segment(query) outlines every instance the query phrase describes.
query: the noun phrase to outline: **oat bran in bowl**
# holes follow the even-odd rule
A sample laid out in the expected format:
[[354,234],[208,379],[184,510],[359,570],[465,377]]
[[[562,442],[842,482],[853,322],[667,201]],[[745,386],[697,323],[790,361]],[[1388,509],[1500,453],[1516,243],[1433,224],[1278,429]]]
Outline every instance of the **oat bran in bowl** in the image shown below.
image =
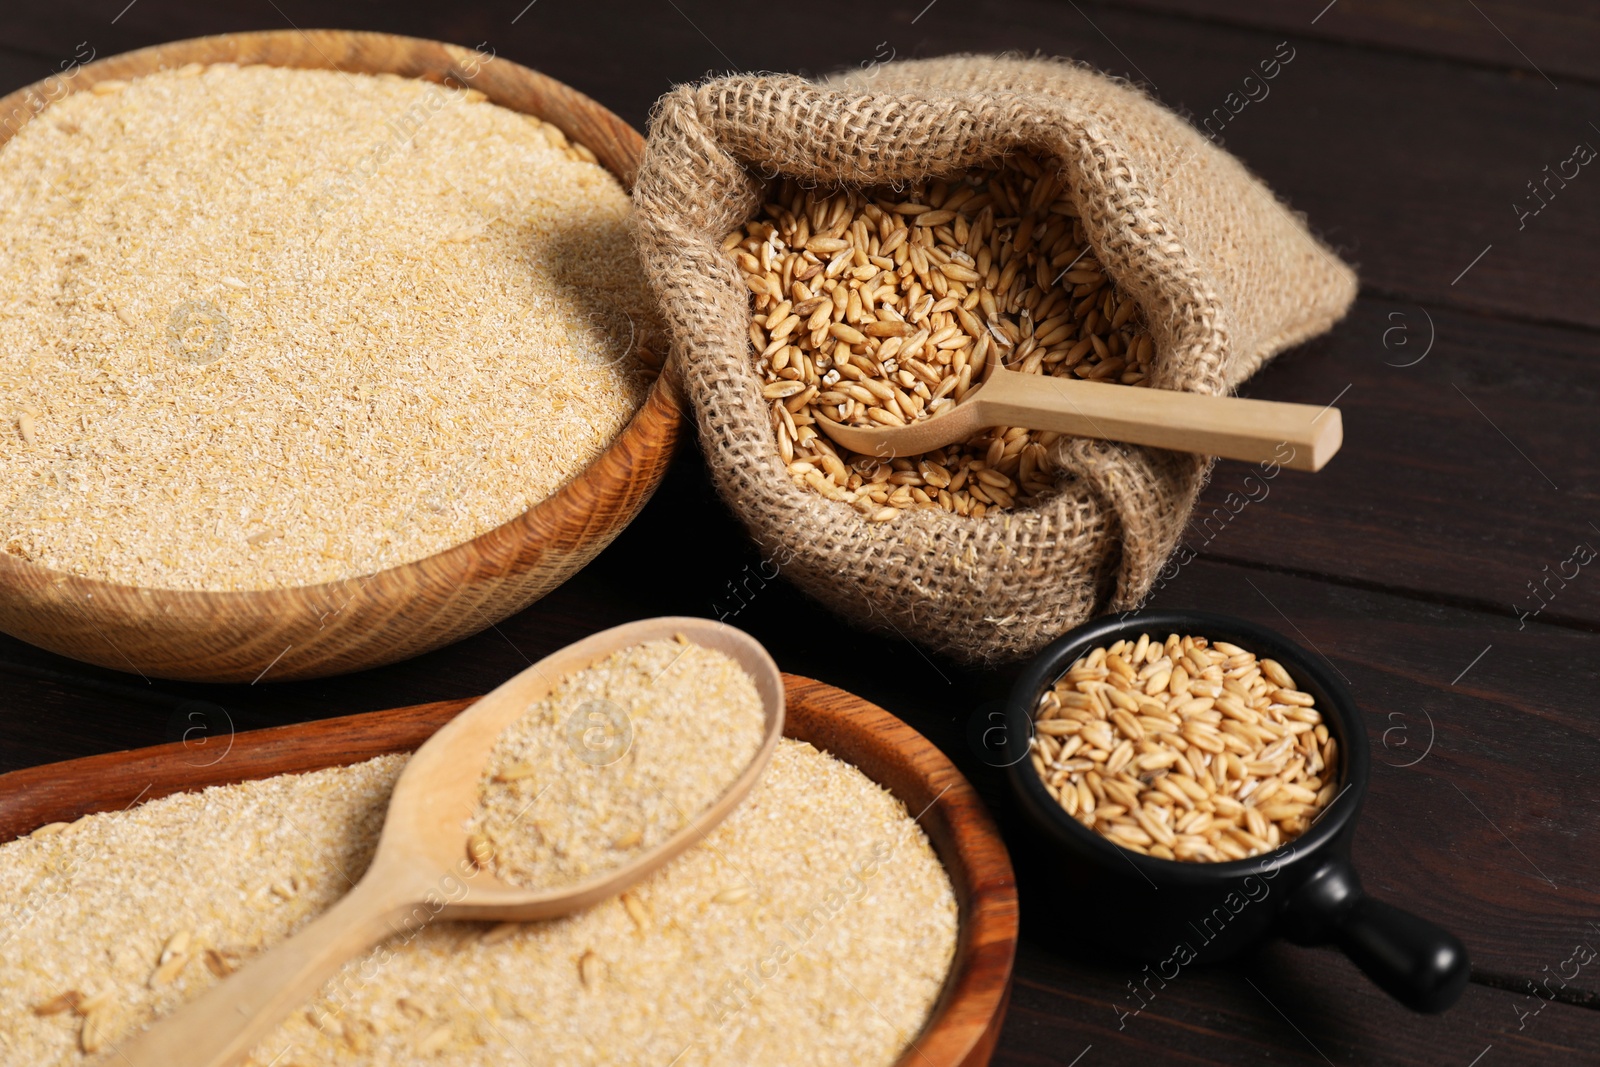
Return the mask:
[[[785,735],[760,786],[710,837],[627,894],[555,923],[501,924],[438,921],[411,926],[367,960],[356,960],[278,1034],[298,1047],[282,1063],[517,1062],[509,1047],[539,1048],[547,1062],[666,1063],[694,1042],[679,1064],[804,1062],[907,1067],[974,1067],[987,1062],[1003,1020],[1017,932],[1015,887],[1002,840],[973,788],[932,744],[884,710],[819,682],[787,675]],[[0,779],[15,801],[0,818],[1,867],[60,872],[48,885],[65,903],[20,928],[31,958],[62,963],[5,974],[0,1044],[34,1063],[79,1062],[82,1036],[114,1042],[192,998],[337,898],[369,859],[388,789],[410,751],[469,702],[461,701],[239,734],[232,758],[196,772],[176,745],[55,765],[48,780],[83,784],[64,793],[33,769]],[[92,855],[106,853],[105,833],[160,873],[132,894],[97,876]],[[103,902],[117,913],[92,937],[81,919]],[[172,894],[163,884],[219,884],[223,892]],[[83,950],[125,930],[119,954]],[[586,1038],[618,1054],[583,1058]],[[841,975],[890,1017],[886,1020],[840,980]],[[471,892],[469,874],[442,892]]]
[[[26,89],[0,103],[4,114],[36,112],[0,150],[0,177],[44,206],[33,227],[7,228],[0,272],[56,254],[60,265],[30,287],[15,286],[0,333],[0,464],[13,473],[0,509],[0,630],[65,655],[145,675],[219,681],[316,677],[393,662],[462,638],[526,606],[581,568],[627,524],[658,485],[681,426],[668,384],[654,374],[655,326],[631,250],[627,194],[642,143],[636,132],[596,103],[541,75],[478,51],[388,35],[320,31],[229,35],[159,46],[82,67],[53,104]],[[94,153],[77,146],[111,113],[134,134],[171,147],[165,168],[137,160],[137,144]],[[140,176],[132,189],[73,188],[68,163],[101,178]],[[61,252],[68,237],[89,249],[86,261]],[[158,281],[142,291],[130,262]]]

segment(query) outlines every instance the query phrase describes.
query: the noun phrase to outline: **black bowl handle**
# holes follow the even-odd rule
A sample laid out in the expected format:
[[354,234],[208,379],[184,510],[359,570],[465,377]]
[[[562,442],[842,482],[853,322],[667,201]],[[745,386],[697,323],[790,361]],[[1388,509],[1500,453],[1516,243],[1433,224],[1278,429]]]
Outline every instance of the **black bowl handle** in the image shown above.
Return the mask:
[[1465,947],[1455,936],[1426,920],[1366,895],[1353,868],[1343,859],[1330,860],[1293,893],[1282,916],[1282,931],[1289,940],[1302,945],[1336,944],[1377,985],[1407,1007],[1420,1012],[1438,1013],[1455,1004],[1469,979],[1470,965]]

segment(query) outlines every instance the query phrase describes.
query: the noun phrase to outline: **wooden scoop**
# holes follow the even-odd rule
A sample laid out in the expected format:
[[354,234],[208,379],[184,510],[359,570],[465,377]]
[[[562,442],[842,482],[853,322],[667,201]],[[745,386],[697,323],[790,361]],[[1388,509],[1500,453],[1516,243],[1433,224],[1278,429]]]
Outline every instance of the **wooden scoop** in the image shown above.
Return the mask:
[[[395,785],[377,851],[366,874],[341,900],[295,935],[115,1051],[107,1062],[122,1067],[224,1067],[238,1062],[287,1015],[310,1000],[343,963],[395,933],[412,932],[434,920],[537,920],[566,914],[619,894],[699,841],[738,805],[762,775],[781,737],[785,711],[784,687],[776,664],[757,641],[735,628],[699,618],[665,617],[631,623],[596,634],[552,654],[483,697],[442,728],[414,754]],[[724,795],[655,849],[583,883],[529,891],[499,881],[490,870],[477,870],[468,860],[466,822],[477,806],[480,775],[500,734],[561,679],[625,647],[678,635],[732,657],[753,679],[765,708],[765,738],[755,757]]]
[[855,427],[818,417],[819,428],[836,443],[852,451],[881,459],[920,454],[962,441],[983,429],[995,426],[1017,427],[1249,461],[1272,461],[1294,470],[1317,471],[1337,452],[1342,442],[1342,418],[1337,408],[1146,388],[1016,372],[993,366],[987,380],[946,412],[905,426]]

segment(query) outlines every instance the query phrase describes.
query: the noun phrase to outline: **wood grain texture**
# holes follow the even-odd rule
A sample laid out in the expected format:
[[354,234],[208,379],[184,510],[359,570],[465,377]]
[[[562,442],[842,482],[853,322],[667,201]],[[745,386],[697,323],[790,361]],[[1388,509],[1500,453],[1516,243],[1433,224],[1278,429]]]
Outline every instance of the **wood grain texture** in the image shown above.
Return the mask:
[[1536,79],[1546,74],[1561,84],[1567,76],[1592,80],[1600,79],[1600,54],[1593,46],[1600,37],[1600,12],[1586,0],[1545,0],[1537,4],[1504,0],[1475,0],[1471,4],[1448,0],[1299,0],[1266,4],[1247,0],[1133,0],[1128,6],[1353,44],[1370,45],[1524,71]]
[[1070,961],[1038,946],[1033,923],[1049,903],[1024,893],[1025,933],[1012,1002],[994,1064],[999,1067],[1065,1067],[1092,1045],[1076,1067],[1123,1067],[1275,1064],[1290,1067],[1578,1067],[1593,1064],[1599,1023],[1593,1010],[1470,983],[1456,1008],[1438,1017],[1412,1014],[1370,984],[1337,952],[1273,943],[1247,961],[1225,967],[1187,967],[1165,983],[1135,963]]
[[[852,764],[893,793],[921,823],[955,887],[961,918],[956,956],[944,991],[929,1022],[898,1067],[980,1067],[988,1062],[1003,1021],[1018,930],[1016,889],[1007,852],[982,802],[954,765],[913,729],[884,710],[836,688],[805,678],[785,675],[787,710],[784,734],[811,743]],[[9,840],[44,824],[127,807],[144,800],[210,786],[354,763],[382,754],[414,750],[472,702],[461,699],[237,735],[227,758],[201,768],[190,762],[191,750],[179,744],[115,753],[0,775],[0,840]]]
[[[477,632],[526,607],[583,567],[630,522],[660,483],[681,430],[681,418],[668,376],[656,379],[643,406],[609,448],[564,487],[515,518],[461,545],[375,574],[311,586],[247,592],[185,591],[138,588],[65,574],[0,553],[0,630],[63,655],[148,676],[213,681],[285,680],[348,672],[405,659]],[[208,37],[162,45],[90,63],[69,80],[50,83],[76,93],[107,79],[123,79],[192,62],[225,62],[379,73],[472,85],[500,105],[548,120],[591,150],[626,187],[631,185],[643,143],[636,131],[594,101],[540,74],[504,60],[477,61],[471,51],[453,45],[370,33],[288,30]],[[25,88],[0,100],[0,117],[30,113],[46,104],[50,94]],[[26,121],[0,127],[1,145]]]
[[1220,559],[1322,575],[1482,609],[1516,625],[1517,616],[1600,629],[1600,568],[1568,561],[1580,544],[1600,553],[1600,434],[1593,429],[1600,406],[1600,339],[1589,331],[1505,321],[1402,301],[1363,297],[1337,332],[1271,364],[1244,388],[1253,397],[1338,400],[1346,422],[1346,443],[1338,456],[1313,479],[1287,473],[1267,481],[1254,466],[1224,462],[1216,468],[1184,536],[1180,559],[1192,551]]

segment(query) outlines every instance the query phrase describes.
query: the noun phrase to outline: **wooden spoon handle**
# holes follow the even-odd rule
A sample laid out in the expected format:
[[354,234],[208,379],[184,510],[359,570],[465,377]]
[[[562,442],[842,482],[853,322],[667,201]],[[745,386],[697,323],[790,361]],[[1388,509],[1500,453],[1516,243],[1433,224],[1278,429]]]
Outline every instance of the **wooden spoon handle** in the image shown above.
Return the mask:
[[1342,441],[1342,418],[1337,408],[1100,383],[996,370],[976,398],[984,425],[1014,426],[1254,462],[1269,461],[1294,470],[1317,471],[1336,453]]
[[[287,1015],[310,1002],[329,977],[347,960],[376,944],[400,927],[400,920],[413,905],[398,898],[393,882],[369,876],[309,925],[143,1033],[116,1048],[105,1062],[120,1067],[227,1067],[237,1063]],[[267,1060],[286,1050],[270,1049]]]

